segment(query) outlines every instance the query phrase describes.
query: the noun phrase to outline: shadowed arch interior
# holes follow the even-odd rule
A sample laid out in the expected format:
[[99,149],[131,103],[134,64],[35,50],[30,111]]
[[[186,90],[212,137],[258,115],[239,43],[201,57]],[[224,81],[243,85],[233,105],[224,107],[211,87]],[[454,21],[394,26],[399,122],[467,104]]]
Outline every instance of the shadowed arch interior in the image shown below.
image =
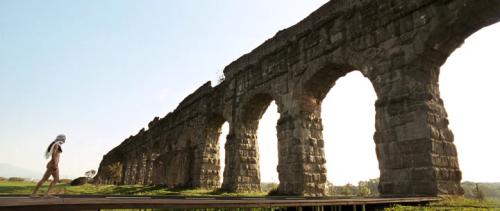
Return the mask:
[[225,147],[220,145],[219,139],[223,138],[225,139],[227,137],[219,137],[222,133],[222,127],[226,120],[222,115],[214,113],[210,117],[206,126],[206,144],[205,142],[203,157],[204,161],[202,165],[203,170],[202,174],[210,181],[207,185],[213,188],[220,188],[220,183],[223,172],[221,168],[221,159],[220,161],[221,153],[221,148]]
[[321,103],[328,93],[330,89],[334,86],[336,81],[341,77],[354,70],[354,68],[348,65],[328,64],[318,69],[311,77],[307,79],[301,93],[294,96],[300,96],[300,100],[302,105],[302,109],[311,113],[317,112],[321,113]]
[[492,25],[500,21],[500,17],[498,14],[494,15],[490,6],[481,1],[467,1],[466,5],[468,6],[461,9],[460,14],[456,19],[448,21],[447,23],[438,25],[435,29],[431,31],[426,30],[418,31],[416,42],[425,41],[424,46],[428,49],[417,49],[416,51],[421,52],[424,58],[435,62],[436,65],[441,66],[445,63],[448,58],[455,50],[461,46],[468,37],[485,27]]
[[270,104],[273,100],[271,96],[268,94],[257,94],[250,99],[245,105],[242,110],[241,119],[246,125],[247,128],[250,128],[254,130],[257,130],[258,126],[258,122],[262,117],[264,113],[267,109]]
[[159,142],[155,142],[152,146],[150,153],[150,155],[148,155],[147,165],[146,166],[147,178],[144,183],[148,185],[152,183],[153,174],[155,167],[154,163],[157,157],[159,156],[161,147],[159,146],[161,146]]
[[[234,181],[240,180],[248,187],[254,190],[260,191],[261,187],[260,182],[261,182],[260,173],[259,150],[257,136],[257,130],[259,126],[259,121],[273,100],[271,94],[261,93],[249,96],[248,100],[243,100],[244,103],[237,114],[238,125],[230,125],[230,133],[227,138],[225,149],[226,149],[226,155],[225,157],[226,163],[224,171],[224,178],[222,186],[222,189],[230,190],[235,188]],[[244,172],[243,176],[237,176],[243,172]]]
[[137,184],[143,184],[143,179],[141,179],[141,176],[144,175],[146,168],[146,158],[147,160],[146,153],[147,153],[145,148],[141,148],[139,152],[138,153],[138,157],[137,161],[138,161],[136,173],[136,179],[134,183]]
[[138,173],[138,168],[140,160],[139,153],[140,152],[136,151],[133,154],[133,161],[131,170],[131,174],[130,183],[132,184],[136,184],[136,180]]

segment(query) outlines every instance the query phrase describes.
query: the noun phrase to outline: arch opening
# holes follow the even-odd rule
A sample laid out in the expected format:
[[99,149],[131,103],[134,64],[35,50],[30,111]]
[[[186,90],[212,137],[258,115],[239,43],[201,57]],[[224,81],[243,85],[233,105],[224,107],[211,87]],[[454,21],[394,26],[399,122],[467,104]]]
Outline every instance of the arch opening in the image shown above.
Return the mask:
[[[475,183],[498,182],[498,173],[497,169],[482,164],[496,159],[497,150],[500,146],[497,133],[499,124],[495,121],[500,118],[500,102],[496,96],[500,86],[497,81],[500,75],[497,63],[497,51],[500,47],[500,42],[497,37],[500,32],[500,24],[497,23],[479,30],[466,39],[460,47],[455,49],[440,69],[439,82],[440,96],[443,100],[448,117],[449,123],[448,127],[453,131],[458,160],[462,176],[462,185],[466,197],[472,197]],[[495,196],[500,197],[500,193],[491,192],[488,196]]]
[[[353,71],[338,79],[333,87],[328,92],[321,104],[321,115],[323,122],[323,132],[325,151],[328,183],[328,195],[362,195],[367,193],[360,193],[361,186],[365,186],[370,190],[369,194],[374,196],[378,194],[378,179],[380,176],[379,165],[376,153],[376,147],[373,137],[375,130],[375,108],[374,104],[377,97],[371,82],[358,71]],[[349,184],[351,192],[346,192],[341,186],[345,186]]]
[[136,184],[137,176],[138,176],[139,166],[140,161],[139,152],[135,152],[134,155],[132,167],[132,173],[131,177],[130,184]]
[[245,124],[245,126],[250,126],[250,129],[257,130],[259,122],[273,100],[271,96],[267,94],[257,94],[247,103],[243,109],[243,112],[241,116],[242,120]]
[[[243,105],[238,114],[238,125],[231,127],[230,136],[235,136],[229,138],[225,148],[236,149],[237,153],[226,152],[227,165],[231,164],[234,168],[225,167],[227,172],[234,172],[229,177],[233,182],[228,182],[224,181],[222,188],[233,189],[239,192],[253,192],[262,190],[262,183],[265,182],[264,191],[268,191],[268,187],[276,188],[278,179],[277,172],[278,159],[277,138],[278,107],[270,94],[264,93],[259,93],[248,99]],[[244,180],[236,181],[237,177],[244,177]],[[237,187],[246,187],[241,189]]]
[[225,154],[226,153],[225,146],[227,138],[227,136],[229,133],[229,124],[227,121],[222,125],[221,130],[221,134],[219,137],[219,145],[218,143],[219,151],[219,156],[220,174],[219,172],[220,177],[219,181],[221,185],[222,184],[224,176],[224,171],[226,162],[225,157],[226,157]]
[[279,176],[277,171],[278,161],[278,146],[277,131],[276,125],[279,119],[278,107],[273,100],[268,106],[259,121],[257,132],[257,138],[259,147],[260,155],[259,160],[261,160],[260,165],[260,169],[261,187],[262,191],[268,192],[273,190],[277,188],[279,184]]
[[146,181],[145,182],[146,185],[149,185],[153,183],[153,174],[155,170],[155,163],[156,159],[160,154],[160,144],[159,142],[155,142],[152,147],[150,153],[147,166],[148,169],[145,171],[147,171],[147,175],[146,176],[148,177]]
[[224,178],[224,170],[226,162],[225,157],[225,147],[227,136],[229,132],[229,124],[224,117],[218,114],[213,114],[206,128],[207,132],[207,140],[205,148],[204,159],[207,159],[208,163],[205,163],[203,169],[209,171],[204,171],[204,176],[208,180],[204,182],[211,188],[220,188]]
[[138,161],[136,173],[136,178],[134,182],[134,184],[143,184],[145,175],[146,165],[146,149],[142,147],[138,154]]

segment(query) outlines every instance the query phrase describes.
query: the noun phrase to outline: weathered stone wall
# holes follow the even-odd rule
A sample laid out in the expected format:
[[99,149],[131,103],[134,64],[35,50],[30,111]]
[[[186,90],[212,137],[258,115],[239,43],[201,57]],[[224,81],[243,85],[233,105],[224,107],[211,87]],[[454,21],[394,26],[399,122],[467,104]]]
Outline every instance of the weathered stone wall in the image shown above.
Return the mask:
[[157,167],[154,172],[153,175],[154,180],[153,181],[154,184],[159,184],[164,185],[169,187],[182,186],[189,184],[192,184],[191,180],[193,175],[192,170],[193,164],[193,152],[189,150],[178,150],[159,156],[155,161],[155,167]]
[[92,183],[97,184],[103,184],[107,185],[114,184],[116,183],[110,178],[108,178],[109,173],[109,169],[108,166],[109,166],[116,163],[121,163],[124,159],[123,154],[120,149],[119,147],[116,147],[113,149],[105,155],[104,155],[99,167],[98,170],[99,173],[96,175],[92,181]]
[[[483,27],[499,21],[500,17],[500,0],[449,0],[437,1],[425,0],[405,1],[401,0],[371,1],[335,0],[327,3],[298,24],[280,32],[248,54],[242,56],[224,69],[225,81],[213,88],[210,83],[205,84],[181,102],[177,108],[162,119],[156,118],[149,124],[149,128],[129,138],[113,150],[113,156],[104,156],[101,167],[119,161],[123,164],[122,184],[139,184],[156,183],[207,188],[221,188],[236,192],[246,192],[260,190],[260,166],[257,130],[259,120],[271,102],[276,101],[281,118],[277,121],[279,190],[283,193],[317,196],[325,195],[326,172],[325,147],[322,133],[321,102],[339,78],[352,71],[359,70],[371,81],[378,98],[375,103],[376,115],[376,130],[374,137],[380,172],[380,192],[382,196],[431,196],[464,194],[460,186],[461,174],[458,163],[457,154],[444,105],[439,92],[439,69],[449,55],[471,34]],[[219,139],[222,124],[227,121],[230,128],[225,147],[226,152],[225,169],[220,169]],[[171,165],[181,165],[182,172],[174,171]],[[192,152],[191,157],[180,152]],[[219,182],[223,171],[223,183]]]

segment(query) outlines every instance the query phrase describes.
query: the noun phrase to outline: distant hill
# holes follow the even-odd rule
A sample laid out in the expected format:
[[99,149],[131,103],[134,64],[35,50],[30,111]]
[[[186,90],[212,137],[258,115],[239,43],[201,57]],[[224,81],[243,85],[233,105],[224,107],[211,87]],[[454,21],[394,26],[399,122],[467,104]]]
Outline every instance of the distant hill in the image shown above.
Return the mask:
[[43,175],[43,173],[21,168],[8,164],[4,163],[0,163],[0,177],[10,178],[11,177],[31,178],[40,179]]

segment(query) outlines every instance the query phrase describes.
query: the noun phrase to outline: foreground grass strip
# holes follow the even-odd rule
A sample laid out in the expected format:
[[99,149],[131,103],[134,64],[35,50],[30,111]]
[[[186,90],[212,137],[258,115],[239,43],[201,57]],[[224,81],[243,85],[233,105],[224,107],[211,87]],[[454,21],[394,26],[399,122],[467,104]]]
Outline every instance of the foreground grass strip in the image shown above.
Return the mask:
[[[89,185],[89,184],[78,186],[72,186],[66,183],[58,183],[52,192],[55,194],[73,194],[75,195],[80,194],[103,195],[168,195],[191,196],[232,196],[255,197],[267,196],[267,192],[250,193],[231,193],[218,190],[195,189],[181,188],[167,188],[160,186],[127,185],[120,186],[112,185]],[[0,181],[0,194],[31,194],[37,183],[33,182],[16,182]],[[46,182],[39,190],[39,194],[45,193],[50,183]]]
[[390,207],[384,209],[384,211],[441,211],[445,210],[476,211],[500,211],[500,202],[496,199],[489,199],[484,201],[480,201],[475,199],[469,199],[462,197],[449,197],[451,198],[446,198],[442,201],[432,202],[427,205],[413,206],[394,205]]
[[[37,184],[36,182],[17,182],[1,181],[0,184],[0,194],[31,194]],[[56,193],[60,192],[67,187],[71,186],[70,185],[65,183],[58,183],[54,188],[52,192],[52,193]],[[49,186],[50,182],[47,182],[39,189],[38,194],[44,194],[47,190]]]

